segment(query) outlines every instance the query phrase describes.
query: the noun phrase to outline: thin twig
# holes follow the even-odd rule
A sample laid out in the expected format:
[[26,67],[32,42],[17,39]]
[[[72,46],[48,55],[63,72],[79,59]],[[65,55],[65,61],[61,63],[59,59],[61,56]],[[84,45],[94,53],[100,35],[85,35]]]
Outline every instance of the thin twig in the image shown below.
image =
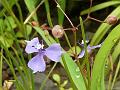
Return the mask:
[[[94,18],[90,16],[91,12],[92,4],[93,0],[90,0],[90,4],[89,11],[87,17],[83,22],[85,22],[90,19],[91,20],[92,20],[102,23],[107,23],[104,21],[102,21],[98,19]],[[79,23],[77,26],[77,29],[80,25]]]
[[43,4],[45,0],[42,0],[39,4],[35,9],[36,10],[32,10],[34,11],[28,16],[24,22],[25,25],[29,20],[35,13],[39,7]]
[[45,86],[46,82],[54,69],[56,67],[57,63],[58,62],[56,62],[51,69],[47,76],[43,81],[43,84],[42,82],[41,86],[39,90],[43,90],[44,86]]
[[61,8],[58,2],[55,0],[56,3],[58,8],[59,8],[68,20],[73,28],[75,28],[75,27],[69,18],[64,12]]

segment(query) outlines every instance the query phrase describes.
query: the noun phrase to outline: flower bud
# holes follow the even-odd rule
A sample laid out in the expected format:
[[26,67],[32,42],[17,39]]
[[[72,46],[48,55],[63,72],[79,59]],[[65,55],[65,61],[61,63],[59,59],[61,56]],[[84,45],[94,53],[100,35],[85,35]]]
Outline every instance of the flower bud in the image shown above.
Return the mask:
[[109,25],[113,25],[117,23],[118,20],[116,16],[108,16],[106,20],[106,24],[107,22]]
[[56,38],[61,38],[63,36],[64,32],[63,28],[59,25],[55,25],[52,30],[52,35]]
[[32,26],[38,26],[39,25],[38,22],[34,21],[31,22]]
[[49,36],[49,34],[48,30],[44,30],[45,36]]

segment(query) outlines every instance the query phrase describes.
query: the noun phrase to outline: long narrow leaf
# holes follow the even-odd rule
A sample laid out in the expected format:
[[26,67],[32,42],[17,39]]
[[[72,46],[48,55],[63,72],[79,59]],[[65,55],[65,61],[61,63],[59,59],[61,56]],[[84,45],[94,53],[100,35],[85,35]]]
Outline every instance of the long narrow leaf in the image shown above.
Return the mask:
[[64,65],[64,67],[67,72],[69,78],[72,83],[74,83],[73,87],[74,89],[75,90],[86,90],[86,88],[83,77],[82,78],[81,72],[77,69],[79,68],[74,62],[70,56],[66,53],[65,55],[64,53],[64,59],[62,61]]
[[[30,13],[33,13],[31,12],[35,10],[35,0],[24,0],[27,7]],[[37,14],[35,13],[33,17],[33,18],[36,22],[38,19],[37,18]]]
[[[115,45],[117,41],[120,37],[120,25],[119,25],[115,27],[108,36],[104,42],[97,55],[96,56],[93,68],[92,74],[91,89],[92,90],[97,90],[98,87],[102,87],[98,85],[100,84],[98,83],[101,83],[101,73],[103,72],[106,60],[107,56],[109,55],[110,51],[114,45]],[[102,90],[101,88],[100,90]]]
[[[59,25],[62,25],[64,20],[64,15],[62,11],[61,13],[61,11],[58,7],[58,21]],[[64,12],[65,12],[66,2],[66,0],[58,0],[58,2]]]
[[[120,40],[119,42],[116,46],[112,54],[112,63],[114,64],[120,54]],[[107,76],[110,70],[110,65],[105,72],[105,76]],[[108,58],[107,59],[108,61]]]
[[[110,1],[106,2],[96,5],[91,8],[91,12],[94,12],[105,8],[113,5],[120,4],[120,1],[119,0],[117,1]],[[87,10],[83,10],[80,14],[80,15],[84,15],[88,13],[89,11],[89,9],[85,9]]]

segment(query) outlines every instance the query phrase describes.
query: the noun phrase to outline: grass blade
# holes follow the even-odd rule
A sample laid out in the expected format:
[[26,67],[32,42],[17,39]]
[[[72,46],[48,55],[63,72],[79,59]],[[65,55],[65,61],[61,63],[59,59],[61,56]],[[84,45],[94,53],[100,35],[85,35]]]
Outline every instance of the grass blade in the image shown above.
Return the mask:
[[[103,71],[105,66],[106,58],[109,54],[111,49],[112,49],[112,48],[116,43],[117,41],[120,37],[120,25],[119,25],[115,27],[108,36],[104,42],[102,46],[97,54],[95,58],[95,60],[92,73],[91,89],[92,90],[97,90],[98,87],[102,88],[101,87],[103,86],[99,86],[100,84],[98,83],[101,83],[101,77],[102,79],[101,74]],[[101,88],[100,90],[102,90]]]
[[[24,0],[27,7],[30,13],[32,13],[35,9],[35,0]],[[38,21],[37,16],[37,14],[35,12],[33,16],[32,16],[35,21]]]
[[[91,8],[91,12],[94,12],[108,7],[113,5],[120,4],[120,1],[119,0],[117,1],[110,1],[99,4],[96,5]],[[86,9],[86,10],[81,11],[80,15],[83,15],[88,14],[89,10],[90,9]]]
[[[62,11],[58,8],[58,21],[59,25],[62,25],[64,20],[64,15]],[[62,10],[65,12],[66,2],[66,0],[58,0],[58,2]]]

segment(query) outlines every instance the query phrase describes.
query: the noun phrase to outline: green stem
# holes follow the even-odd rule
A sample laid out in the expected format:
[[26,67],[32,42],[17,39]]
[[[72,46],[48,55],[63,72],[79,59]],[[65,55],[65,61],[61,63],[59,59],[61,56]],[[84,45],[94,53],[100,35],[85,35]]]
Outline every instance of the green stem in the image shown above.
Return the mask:
[[110,64],[110,70],[111,68],[110,73],[108,85],[108,90],[112,90],[109,88],[111,88],[111,84],[113,73],[113,67],[112,56],[110,54],[109,58]]
[[28,16],[24,22],[25,25],[35,13],[38,9],[44,2],[46,0],[42,0],[39,4],[35,9],[36,10],[33,10],[31,14]]
[[[14,47],[10,47],[12,48],[14,52],[17,57],[18,60],[20,64],[23,68],[23,72],[24,70],[25,74],[28,78],[27,79],[29,78],[28,82],[29,81],[31,81],[29,73],[24,59],[21,49],[19,45],[19,43],[17,39],[17,37],[15,37],[15,39],[16,43],[15,41],[17,49],[20,51],[21,59],[20,56],[19,56],[17,51]],[[17,63],[14,65],[18,65],[17,67],[19,72],[20,72],[20,74],[22,78],[23,79],[25,80],[22,81],[26,82],[27,81],[23,78],[25,78],[23,75],[22,70],[21,72],[18,62],[16,62],[16,61],[12,55],[11,56],[11,57],[14,63]],[[10,33],[14,36],[16,36],[14,31],[13,31]],[[9,22],[11,28],[12,30],[12,27],[9,20],[7,21]],[[8,17],[6,15],[3,16]],[[24,24],[23,27],[24,28]],[[22,21],[22,23],[23,23],[23,22]],[[24,29],[24,30],[25,30],[26,29]],[[25,84],[26,84],[26,83],[25,82]],[[30,84],[30,86],[31,86],[31,85]]]
[[[65,58],[66,57],[62,56],[62,61],[64,64],[65,71],[66,71],[71,82],[71,87],[74,89],[72,90],[77,90],[76,86],[74,82],[68,69],[67,64],[65,60]],[[69,60],[69,59],[68,58],[68,60]]]
[[22,27],[20,28],[23,30],[23,34],[26,39],[28,39],[27,36],[27,32],[23,21],[23,17],[20,5],[19,6],[18,2],[16,2],[16,5],[18,9],[20,21]]
[[112,90],[116,80],[118,73],[120,69],[120,58],[116,69],[116,70],[113,80],[112,84],[111,85],[111,90]]
[[85,84],[86,88],[87,86],[87,81],[85,76],[84,78],[84,73],[81,67],[79,60],[77,60],[77,64],[79,68],[79,70],[80,70],[84,80]]
[[48,0],[44,0],[46,1],[43,3],[45,3],[45,7],[46,9],[48,22],[50,27],[53,27],[52,20],[51,21],[50,11],[49,4]]
[[10,68],[11,72],[12,71],[14,79],[16,80],[16,83],[19,88],[19,90],[25,90],[23,86],[22,88],[21,82],[20,84],[20,80],[19,82],[18,79],[15,73],[15,72],[14,68],[10,59],[10,56],[9,58],[8,56],[9,60],[1,53],[0,54],[6,62]]
[[58,8],[59,8],[68,20],[72,27],[74,28],[74,26],[70,19],[69,18],[62,9],[58,2],[55,0],[56,3]]
[[83,39],[84,43],[85,53],[85,60],[87,68],[87,72],[88,82],[88,90],[90,90],[91,81],[90,76],[90,66],[88,57],[87,46],[86,41],[84,28],[82,18],[80,16],[80,22],[82,34]]
[[76,36],[76,31],[73,32],[74,36],[74,40],[75,52],[75,56],[74,54],[76,61],[77,59],[77,52],[76,45],[77,47]]
[[44,87],[47,80],[51,74],[54,68],[56,67],[57,63],[57,61],[53,66],[52,68],[45,79],[44,80],[39,90],[43,90]]
[[[0,90],[2,90],[2,63],[3,59],[2,55],[0,55]],[[3,49],[1,49],[1,53],[3,53]]]
[[69,47],[72,48],[72,47],[68,38],[67,34],[64,32],[65,38],[67,42]]

